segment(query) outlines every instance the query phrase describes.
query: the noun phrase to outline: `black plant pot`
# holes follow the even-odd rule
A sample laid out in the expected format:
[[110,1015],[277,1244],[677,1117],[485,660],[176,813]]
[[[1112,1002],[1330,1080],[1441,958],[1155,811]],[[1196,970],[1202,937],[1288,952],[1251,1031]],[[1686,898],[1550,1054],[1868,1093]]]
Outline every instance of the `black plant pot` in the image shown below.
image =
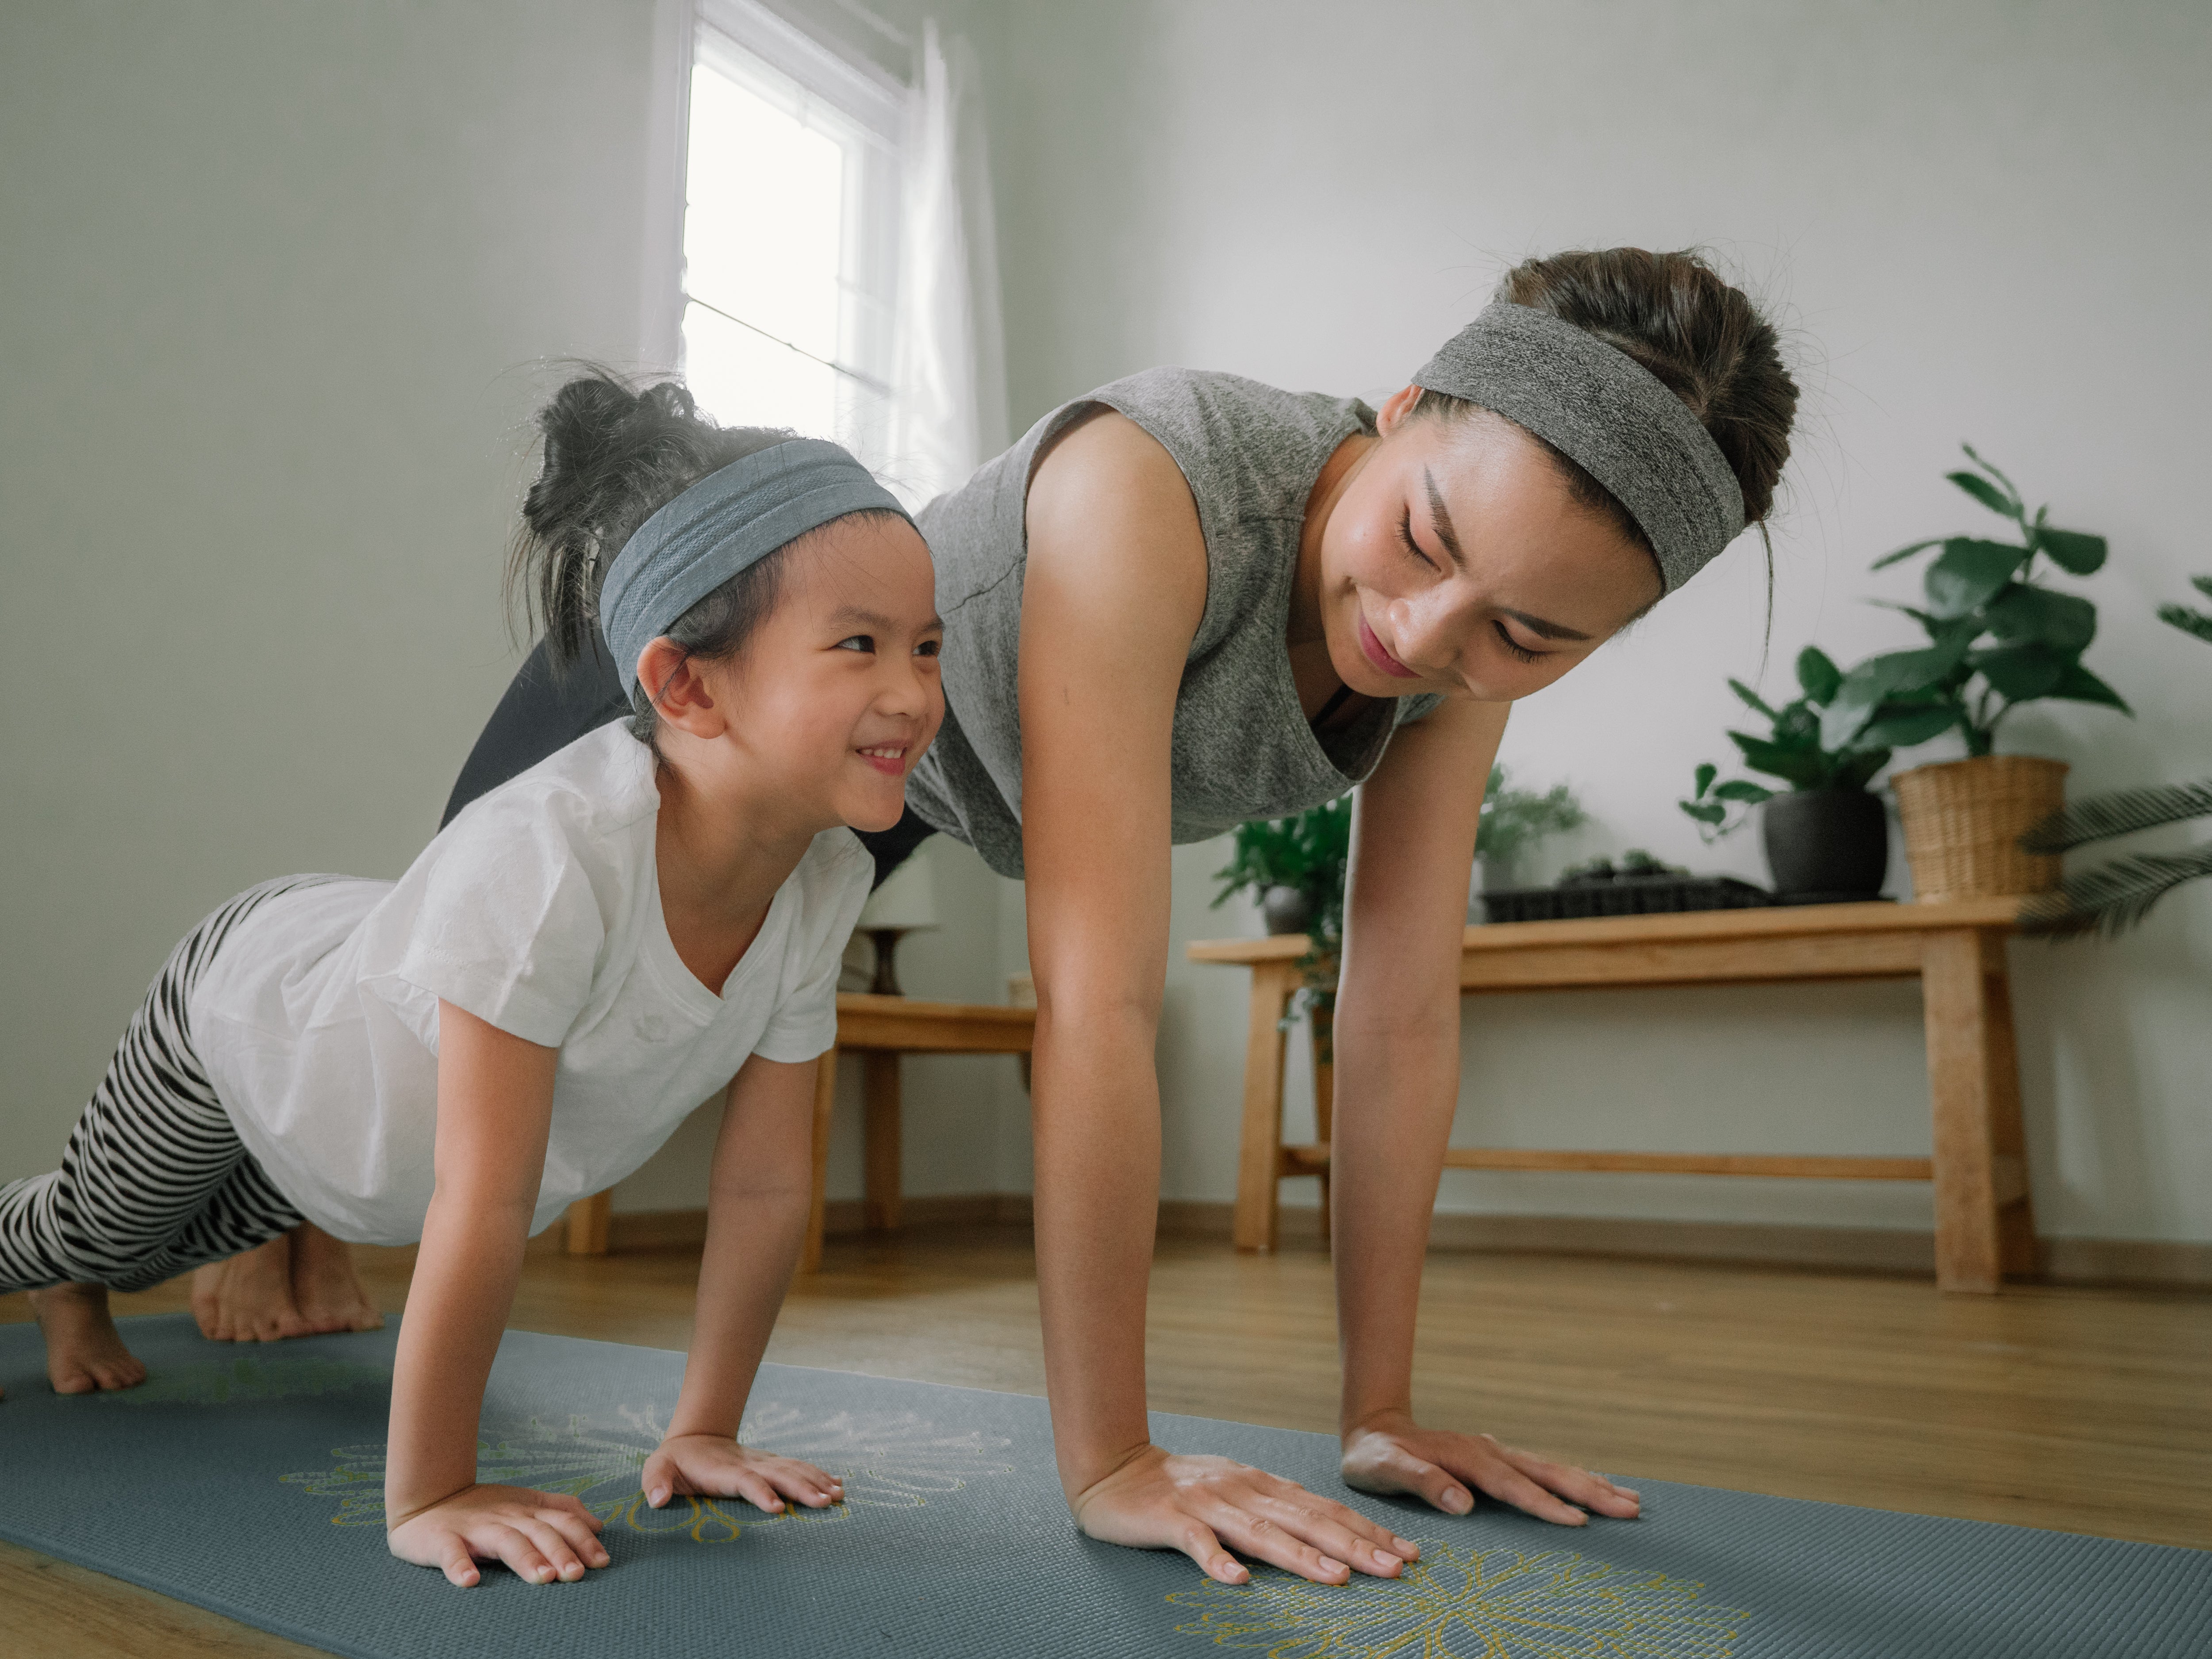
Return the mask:
[[1312,918],[1312,907],[1307,895],[1301,890],[1285,885],[1275,885],[1266,889],[1262,896],[1262,915],[1269,935],[1292,934],[1307,932]]
[[1858,790],[1825,790],[1779,794],[1764,805],[1762,827],[1766,857],[1778,898],[1786,903],[1863,901],[1879,896],[1889,859],[1885,809],[1879,797]]

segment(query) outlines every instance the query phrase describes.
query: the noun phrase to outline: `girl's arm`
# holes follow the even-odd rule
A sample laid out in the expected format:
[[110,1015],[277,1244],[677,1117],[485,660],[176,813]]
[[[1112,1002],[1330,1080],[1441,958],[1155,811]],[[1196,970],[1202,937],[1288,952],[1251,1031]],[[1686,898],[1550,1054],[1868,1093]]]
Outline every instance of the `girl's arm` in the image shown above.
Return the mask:
[[544,1170],[557,1051],[506,1033],[443,1000],[440,1000],[435,1181],[398,1344],[386,1466],[386,1510],[389,1547],[402,1559],[441,1568],[457,1586],[477,1583],[477,1559],[497,1559],[532,1583],[577,1578],[610,1559],[596,1536],[599,1523],[574,1497],[476,1483],[476,1452],[483,1391],[512,1300]]
[[1637,1496],[1595,1475],[1501,1446],[1492,1437],[1419,1429],[1411,1413],[1412,1369],[1419,1289],[1431,1215],[1459,1094],[1459,974],[1465,901],[1485,782],[1505,724],[1506,707],[1454,699],[1395,736],[1382,763],[1358,793],[1346,939],[1334,1029],[1336,1093],[1332,1152],[1333,1243],[1344,1377],[1341,1417],[1346,1480],[1370,1492],[1413,1492],[1453,1514],[1474,1507],[1463,1481],[1547,1520],[1579,1525],[1588,1517],[1562,1497],[1617,1517],[1638,1513]]
[[800,1251],[810,1206],[815,1062],[783,1063],[757,1055],[747,1060],[730,1086],[710,1173],[708,1224],[696,1297],[695,1327],[679,1400],[661,1445],[641,1472],[647,1499],[657,1509],[678,1492],[743,1498],[767,1511],[780,1511],[786,1496],[815,1508],[842,1498],[842,1483],[811,1465],[739,1446],[735,1439],[753,1380]]
[[1223,1583],[1248,1577],[1224,1544],[1319,1581],[1344,1582],[1347,1565],[1372,1573],[1395,1573],[1413,1550],[1345,1507],[1228,1459],[1170,1456],[1148,1441],[1144,1356],[1146,1288],[1156,1225],[1161,1136],[1154,1049],[1168,944],[1170,736],[1176,690],[1206,596],[1205,547],[1189,489],[1165,450],[1124,416],[1103,416],[1075,430],[1040,465],[1030,495],[1019,676],[1029,946],[1039,1004],[1033,1064],[1036,1243],[1047,1376],[1062,1486],[1081,1528],[1107,1542],[1182,1550]]

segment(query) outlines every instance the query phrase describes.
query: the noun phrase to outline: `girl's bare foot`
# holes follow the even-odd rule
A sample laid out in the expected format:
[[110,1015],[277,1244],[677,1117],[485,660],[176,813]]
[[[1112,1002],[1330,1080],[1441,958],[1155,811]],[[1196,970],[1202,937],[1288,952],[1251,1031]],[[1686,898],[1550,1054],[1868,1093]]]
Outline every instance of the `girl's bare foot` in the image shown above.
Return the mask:
[[50,1382],[57,1393],[66,1395],[127,1389],[145,1382],[147,1368],[127,1350],[111,1317],[105,1285],[69,1284],[29,1292],[29,1300],[45,1340]]
[[369,1301],[356,1278],[349,1245],[304,1222],[289,1236],[291,1243],[290,1272],[293,1298],[301,1317],[314,1332],[367,1331],[383,1328],[384,1316]]
[[281,1236],[228,1261],[201,1267],[194,1271],[191,1296],[192,1311],[203,1335],[213,1340],[269,1341],[312,1334],[312,1329],[297,1308],[292,1286],[290,1236]]

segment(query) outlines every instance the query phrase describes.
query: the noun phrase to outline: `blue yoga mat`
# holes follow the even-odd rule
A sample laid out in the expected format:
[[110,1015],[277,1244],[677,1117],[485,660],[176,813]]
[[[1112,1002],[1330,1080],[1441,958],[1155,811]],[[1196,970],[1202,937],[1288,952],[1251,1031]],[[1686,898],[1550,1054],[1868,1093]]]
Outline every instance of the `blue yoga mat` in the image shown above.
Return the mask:
[[33,1326],[0,1328],[0,1535],[313,1645],[362,1659],[466,1659],[550,1654],[1173,1656],[1255,1650],[1279,1659],[2200,1659],[2212,1650],[2212,1553],[1638,1480],[1645,1516],[1566,1532],[1490,1506],[1464,1518],[1345,1491],[1329,1437],[1156,1414],[1159,1443],[1255,1462],[1363,1508],[1425,1547],[1406,1577],[1324,1588],[1262,1568],[1247,1587],[1215,1586],[1182,1557],[1097,1545],[1071,1525],[1054,1474],[1042,1400],[771,1364],[763,1369],[744,1437],[841,1474],[848,1501],[832,1510],[769,1517],[738,1502],[679,1499],[660,1512],[644,1506],[636,1476],[678,1395],[681,1354],[515,1332],[504,1338],[486,1405],[482,1478],[574,1493],[602,1516],[612,1565],[574,1584],[528,1585],[496,1567],[467,1591],[388,1556],[381,1531],[382,1451],[395,1329],[246,1347],[203,1341],[185,1315],[125,1320],[125,1337],[152,1372],[138,1390],[64,1398],[50,1392]]

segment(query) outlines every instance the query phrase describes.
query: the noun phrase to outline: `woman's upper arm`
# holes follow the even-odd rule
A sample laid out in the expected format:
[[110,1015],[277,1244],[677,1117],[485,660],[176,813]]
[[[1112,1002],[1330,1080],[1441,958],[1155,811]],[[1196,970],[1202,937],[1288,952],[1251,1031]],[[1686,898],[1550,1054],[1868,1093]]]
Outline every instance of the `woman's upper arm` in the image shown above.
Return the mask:
[[1197,510],[1185,479],[1163,446],[1124,416],[1110,413],[1091,420],[1065,437],[1039,467],[1030,486],[1019,664],[1024,839],[1032,956],[1044,1006],[1056,992],[1156,1003],[1164,972],[1167,933],[1172,719],[1182,672],[1206,602],[1206,550]]
[[434,1152],[436,1183],[441,1191],[465,1193],[471,1206],[507,1206],[534,1211],[543,1176],[558,1049],[537,1044],[495,1027],[448,1001],[439,1004],[438,1104]]
[[1455,697],[1395,735],[1382,761],[1358,791],[1347,916],[1346,974],[1354,982],[1408,976],[1408,983],[1431,979],[1441,963],[1456,993],[1456,975],[1470,867],[1484,793],[1510,706]]

